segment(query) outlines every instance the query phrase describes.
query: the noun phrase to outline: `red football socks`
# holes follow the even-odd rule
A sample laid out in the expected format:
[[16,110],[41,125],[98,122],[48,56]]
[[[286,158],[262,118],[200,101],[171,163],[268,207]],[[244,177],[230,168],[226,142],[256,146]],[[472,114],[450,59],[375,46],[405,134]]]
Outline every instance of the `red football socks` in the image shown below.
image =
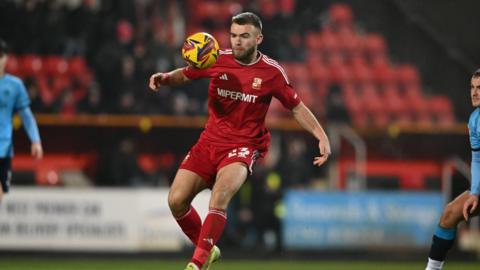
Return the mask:
[[208,214],[201,229],[199,238],[198,239],[198,243],[195,249],[192,261],[194,263],[200,268],[206,261],[209,255],[212,248],[216,244],[223,232],[225,227],[227,218],[225,210],[215,209],[210,209]]
[[195,246],[197,246],[198,236],[199,238],[201,227],[202,229],[202,222],[200,217],[196,210],[192,207],[190,207],[190,209],[182,216],[178,218],[176,218],[176,220],[179,225],[184,233],[185,233]]

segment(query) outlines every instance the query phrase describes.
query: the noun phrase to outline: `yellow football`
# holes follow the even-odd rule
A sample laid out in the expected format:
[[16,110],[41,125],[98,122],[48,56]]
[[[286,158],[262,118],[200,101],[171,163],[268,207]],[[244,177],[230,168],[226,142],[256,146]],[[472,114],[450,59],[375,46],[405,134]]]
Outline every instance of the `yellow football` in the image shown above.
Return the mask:
[[218,57],[219,51],[219,46],[217,40],[211,35],[207,33],[203,32],[198,32],[186,38],[182,50],[182,56],[185,61],[192,66],[199,69],[205,69],[210,67],[215,64]]

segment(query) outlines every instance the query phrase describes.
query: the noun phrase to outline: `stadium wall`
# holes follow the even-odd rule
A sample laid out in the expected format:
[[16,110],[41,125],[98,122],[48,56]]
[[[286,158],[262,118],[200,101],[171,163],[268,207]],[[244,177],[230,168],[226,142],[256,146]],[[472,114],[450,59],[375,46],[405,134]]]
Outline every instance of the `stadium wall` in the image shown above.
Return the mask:
[[[28,188],[16,187],[14,191],[5,198],[0,205],[0,250],[76,251],[125,252],[159,251],[172,252],[181,250],[189,244],[189,240],[182,234],[171,215],[167,202],[168,189],[82,189],[46,188]],[[201,193],[196,198],[193,204],[202,216],[206,216],[208,203],[208,193]]]
[[[33,250],[44,251],[57,251],[144,252],[148,251],[171,252],[181,251],[190,244],[172,218],[167,203],[168,189],[82,189],[46,188],[26,188],[18,187],[0,204],[0,250],[9,251]],[[309,250],[373,248],[381,247],[411,249],[427,247],[431,235],[440,214],[443,201],[441,194],[437,193],[365,192],[361,193],[296,191],[290,190],[284,200],[286,214],[282,219],[285,248],[289,250]],[[194,201],[194,205],[202,217],[206,215],[209,196],[208,192],[203,192]]]

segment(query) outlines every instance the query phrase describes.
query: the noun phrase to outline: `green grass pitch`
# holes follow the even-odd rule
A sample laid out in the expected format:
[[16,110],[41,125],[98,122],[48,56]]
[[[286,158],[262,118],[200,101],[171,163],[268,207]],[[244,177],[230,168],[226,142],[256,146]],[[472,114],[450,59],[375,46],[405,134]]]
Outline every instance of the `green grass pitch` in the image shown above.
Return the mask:
[[[53,259],[43,258],[37,259],[21,258],[9,259],[4,257],[0,259],[0,269],[3,270],[92,270],[183,270],[187,261],[171,260],[139,259]],[[345,262],[333,261],[252,261],[245,260],[241,261],[229,260],[225,259],[213,265],[211,270],[314,270],[369,270],[373,269],[400,270],[424,269],[425,265],[423,262],[379,262],[349,261]],[[480,262],[473,263],[448,262],[443,270],[476,270],[480,269]]]

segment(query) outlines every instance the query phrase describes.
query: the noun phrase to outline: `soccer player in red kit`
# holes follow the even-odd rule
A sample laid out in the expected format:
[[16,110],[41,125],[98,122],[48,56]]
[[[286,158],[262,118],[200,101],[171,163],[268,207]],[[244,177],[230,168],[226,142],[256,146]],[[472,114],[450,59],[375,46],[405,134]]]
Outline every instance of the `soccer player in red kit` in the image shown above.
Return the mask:
[[[173,215],[183,231],[196,246],[191,262],[187,265],[186,270],[209,269],[211,263],[218,259],[220,252],[215,245],[223,232],[227,217],[226,210],[229,202],[245,181],[257,159],[264,156],[268,148],[270,135],[265,126],[265,119],[272,97],[276,98],[287,108],[292,111],[294,117],[300,125],[318,139],[320,156],[314,158],[313,165],[320,166],[326,161],[331,152],[328,137],[314,115],[302,102],[291,85],[283,68],[275,61],[258,51],[257,47],[262,41],[262,24],[258,16],[250,12],[246,12],[233,16],[230,31],[231,50],[221,51],[217,62],[210,68],[202,70],[188,66],[166,73],[156,73],[151,76],[149,85],[152,90],[158,91],[161,85],[180,85],[199,78],[211,78],[208,93],[208,105],[209,117],[204,130],[198,141],[191,149],[180,166],[171,187],[168,199],[169,206]],[[191,205],[192,200],[198,193],[207,188],[212,189],[208,214],[203,224],[197,212]]]

